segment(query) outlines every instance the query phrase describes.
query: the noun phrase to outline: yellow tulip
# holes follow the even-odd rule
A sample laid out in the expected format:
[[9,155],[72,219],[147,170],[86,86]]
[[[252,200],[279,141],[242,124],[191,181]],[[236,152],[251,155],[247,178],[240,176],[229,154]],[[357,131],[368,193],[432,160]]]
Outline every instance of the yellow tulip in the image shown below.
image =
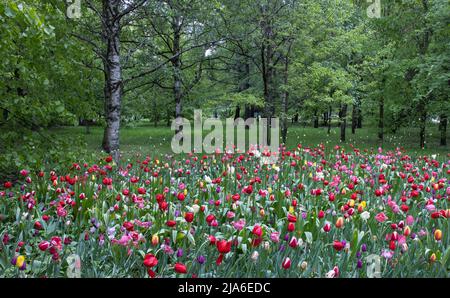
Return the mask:
[[19,257],[18,255],[15,266],[19,268],[22,267],[25,261],[25,257],[22,255],[20,255]]
[[159,241],[159,238],[157,234],[154,234],[152,237],[151,241],[154,246],[158,245]]
[[434,236],[436,241],[440,241],[442,237],[442,231],[440,229],[436,229],[434,233]]

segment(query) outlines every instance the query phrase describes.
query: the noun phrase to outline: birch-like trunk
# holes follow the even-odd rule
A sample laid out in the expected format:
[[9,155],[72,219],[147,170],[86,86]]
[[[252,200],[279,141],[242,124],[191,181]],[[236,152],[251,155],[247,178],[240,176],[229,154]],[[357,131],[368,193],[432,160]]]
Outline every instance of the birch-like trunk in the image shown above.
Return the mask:
[[105,112],[106,124],[103,141],[103,149],[107,152],[111,154],[116,163],[119,161],[120,151],[119,153],[120,145],[119,139],[121,108],[122,86],[122,72],[120,58],[120,18],[116,17],[119,15],[120,1],[116,0],[103,0],[103,31],[106,44],[106,52],[104,64],[105,76],[104,97],[105,95]]

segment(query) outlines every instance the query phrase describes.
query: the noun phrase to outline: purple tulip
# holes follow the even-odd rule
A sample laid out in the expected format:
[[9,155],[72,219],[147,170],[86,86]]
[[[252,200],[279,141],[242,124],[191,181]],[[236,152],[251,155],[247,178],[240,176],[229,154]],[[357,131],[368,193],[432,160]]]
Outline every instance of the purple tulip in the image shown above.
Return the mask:
[[366,252],[367,250],[367,245],[366,244],[362,244],[361,248],[362,252]]
[[204,264],[206,260],[206,258],[202,255],[201,255],[197,257],[197,260],[199,264]]
[[177,251],[177,254],[176,254],[178,258],[182,257],[183,255],[183,251],[180,247]]

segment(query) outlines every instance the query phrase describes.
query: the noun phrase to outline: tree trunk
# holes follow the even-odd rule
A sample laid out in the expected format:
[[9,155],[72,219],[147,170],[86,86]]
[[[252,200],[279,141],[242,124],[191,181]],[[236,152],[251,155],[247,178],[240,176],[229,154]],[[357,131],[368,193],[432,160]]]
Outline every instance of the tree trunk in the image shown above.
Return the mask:
[[[181,52],[180,41],[181,43],[181,20],[180,15],[176,14],[172,19],[173,40],[173,44],[172,53],[174,56],[171,61],[173,68],[173,91],[175,102],[175,116],[177,124],[175,134],[182,133],[183,128],[181,119],[182,115],[182,102],[183,96],[182,87]],[[181,140],[183,139],[181,135]]]
[[265,5],[263,5],[262,10],[264,18],[261,22],[261,27],[263,35],[263,39],[261,47],[262,73],[263,85],[264,91],[265,107],[264,111],[267,122],[266,135],[267,145],[271,144],[270,136],[271,126],[271,121],[274,107],[273,106],[273,74],[274,70],[273,65],[274,48],[273,41],[273,31],[270,17],[266,15],[267,9]]
[[104,132],[103,145],[103,149],[112,155],[113,159],[117,162],[119,161],[119,141],[120,119],[121,106],[122,86],[122,72],[120,60],[120,27],[118,15],[119,15],[120,1],[116,0],[103,0],[103,31],[106,43],[106,52],[104,64],[105,72],[105,85],[104,89],[105,101],[105,109],[106,127]]
[[357,117],[358,119],[357,110],[357,105],[355,104],[353,105],[352,114],[352,134],[355,134],[357,125]]
[[378,131],[378,139],[382,141],[383,141],[384,137],[384,97],[381,97],[379,104],[379,112]]
[[346,126],[347,104],[342,104],[341,107],[340,114],[339,112],[340,122],[340,138],[341,142],[345,142],[346,138]]
[[421,112],[420,121],[420,148],[425,148],[425,139],[426,127],[426,123],[427,113],[425,108],[423,108]]
[[[282,95],[282,131],[281,129],[282,136],[282,140],[283,144],[286,144],[288,127],[288,118],[287,120],[288,112],[288,98],[289,94],[288,91],[284,91]],[[285,58],[284,73],[284,85],[287,86],[288,82],[289,56],[288,58],[289,53],[288,53]]]
[[[432,97],[434,93],[429,93],[423,98],[422,98],[419,104],[420,120],[420,148],[425,148],[425,140],[427,112],[427,104]],[[422,40],[419,40],[419,52],[423,61],[429,47],[430,42],[432,35],[432,31],[431,27],[426,24],[423,32],[423,36]],[[424,8],[424,14],[427,14],[429,10],[429,4],[428,0],[422,0],[423,10]]]
[[314,120],[313,126],[314,128],[318,128],[319,126],[319,117],[317,113],[317,110],[315,110],[314,113],[314,117],[313,122]]
[[357,124],[357,128],[360,129],[362,128],[362,122],[363,120],[361,107],[358,107],[358,113]]
[[440,117],[440,130],[441,134],[440,139],[440,145],[442,146],[446,146],[447,144],[447,126],[448,120],[447,115],[443,114],[441,114]]
[[[283,144],[286,144],[287,139],[288,125],[288,105],[289,93],[286,89],[283,93],[282,98],[282,138]],[[284,71],[283,75],[284,79],[284,85],[286,86],[288,85],[289,73],[289,57],[292,44],[293,43],[290,43],[284,60],[285,64],[284,65]]]
[[[238,70],[239,72],[239,87],[237,91],[242,92],[250,88],[250,83],[249,79],[250,75],[250,67],[249,62],[248,62],[246,57],[243,59],[245,59],[244,63],[239,62]],[[235,116],[234,118],[235,120],[240,117],[241,112],[241,108],[239,104],[237,106],[236,104]],[[249,113],[249,108],[246,104],[245,107],[244,116],[245,120],[250,117]]]
[[171,126],[171,116],[172,110],[169,108],[167,108],[166,113],[166,126],[169,127]]
[[248,119],[248,118],[252,117],[251,114],[251,107],[249,105],[245,105],[244,112],[244,120]]
[[235,120],[240,117],[240,105],[236,105],[234,118]]
[[362,127],[362,117],[361,102],[361,98],[358,96],[356,99],[356,127],[357,129],[361,129]]
[[155,100],[153,102],[153,113],[154,127],[157,127],[158,123],[160,119],[160,115],[158,110],[157,108],[157,104]]
[[329,135],[331,132],[331,120],[332,112],[332,108],[333,107],[329,106],[328,117],[328,124],[327,122],[328,127],[327,134]]
[[328,111],[327,111],[323,113],[323,126],[327,126],[328,120]]

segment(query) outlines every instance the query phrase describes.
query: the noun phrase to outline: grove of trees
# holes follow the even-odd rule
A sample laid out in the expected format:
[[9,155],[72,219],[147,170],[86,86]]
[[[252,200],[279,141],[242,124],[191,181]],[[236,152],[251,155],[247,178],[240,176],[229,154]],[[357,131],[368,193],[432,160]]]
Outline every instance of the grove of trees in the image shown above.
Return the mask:
[[[21,136],[27,136],[24,142],[48,142],[42,129],[58,125],[101,125],[105,126],[102,148],[118,159],[120,127],[127,123],[146,118],[156,125],[169,125],[176,116],[191,117],[193,109],[200,108],[216,116],[249,118],[255,115],[280,118],[283,143],[291,123],[300,122],[317,127],[324,125],[331,128],[333,118],[339,123],[341,141],[365,125],[375,124],[378,128],[378,138],[382,141],[386,132],[395,132],[402,127],[419,127],[418,146],[426,146],[426,132],[429,121],[439,121],[441,136],[439,145],[446,146],[448,118],[450,110],[449,91],[450,41],[449,34],[450,6],[448,0],[408,0],[382,1],[348,0],[92,0],[71,1],[49,0],[3,0],[0,6],[0,90],[1,128],[9,133],[1,134],[2,151],[6,152]],[[368,7],[380,2],[381,14],[378,18],[368,13]],[[80,10],[80,18],[70,18],[66,11],[78,3]]]

